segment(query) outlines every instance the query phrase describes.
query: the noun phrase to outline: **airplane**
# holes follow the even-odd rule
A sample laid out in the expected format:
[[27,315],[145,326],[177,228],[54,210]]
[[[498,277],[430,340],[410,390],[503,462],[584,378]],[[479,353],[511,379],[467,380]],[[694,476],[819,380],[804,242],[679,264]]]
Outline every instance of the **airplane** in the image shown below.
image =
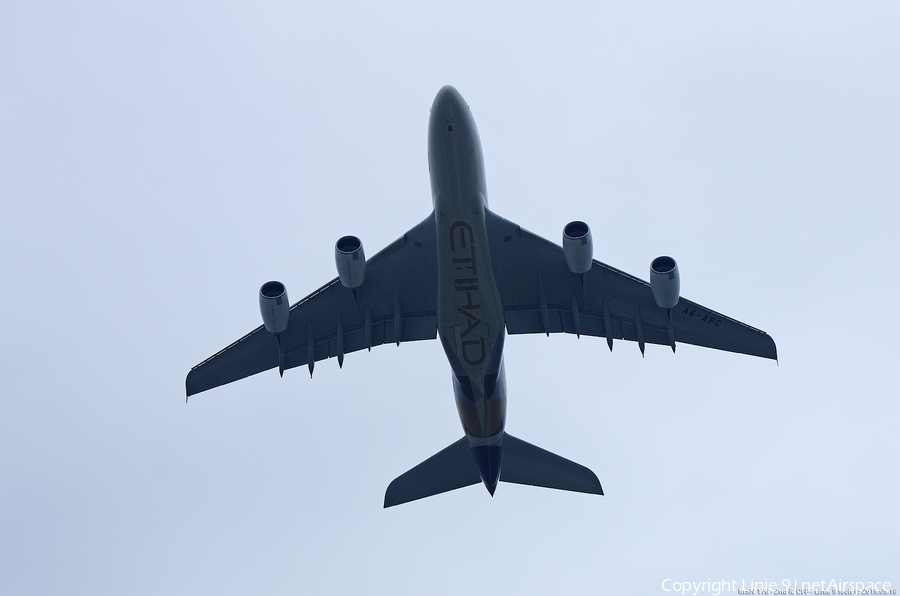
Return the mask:
[[263,324],[191,369],[186,378],[186,397],[277,367],[280,372],[306,364],[311,376],[316,362],[335,356],[341,368],[346,354],[386,344],[440,338],[452,371],[453,390],[464,437],[390,482],[385,494],[385,508],[482,482],[493,497],[499,481],[603,495],[598,477],[588,468],[512,436],[505,431],[507,393],[502,351],[506,335],[564,333],[604,337],[611,351],[615,339],[637,342],[642,355],[648,343],[676,348],[678,342],[777,360],[776,345],[768,334],[680,297],[680,277],[675,259],[662,255],[651,262],[649,283],[593,259],[590,226],[578,220],[564,225],[562,247],[536,235],[489,210],[481,142],[470,108],[456,88],[447,85],[439,90],[430,109],[427,152],[434,211],[400,238],[367,260],[359,237],[343,236],[334,245],[338,276],[290,307],[285,285],[275,280],[263,284],[258,297]]

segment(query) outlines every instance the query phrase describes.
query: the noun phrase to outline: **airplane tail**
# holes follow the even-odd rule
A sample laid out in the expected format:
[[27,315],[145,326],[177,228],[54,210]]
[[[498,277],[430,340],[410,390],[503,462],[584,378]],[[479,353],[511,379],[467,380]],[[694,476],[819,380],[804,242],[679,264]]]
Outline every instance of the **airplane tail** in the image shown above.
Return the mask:
[[506,433],[503,440],[501,463],[500,481],[528,485],[578,492],[603,495],[602,487],[596,475],[588,468],[521,440]]
[[[502,442],[500,481],[564,490],[603,495],[602,487],[596,475],[588,468],[516,438],[506,433]],[[468,440],[464,437],[395,479],[386,490],[384,504],[385,508],[482,482]]]
[[455,489],[479,483],[481,479],[475,464],[468,439],[462,438],[392,481],[386,490],[384,504],[385,508],[416,500]]

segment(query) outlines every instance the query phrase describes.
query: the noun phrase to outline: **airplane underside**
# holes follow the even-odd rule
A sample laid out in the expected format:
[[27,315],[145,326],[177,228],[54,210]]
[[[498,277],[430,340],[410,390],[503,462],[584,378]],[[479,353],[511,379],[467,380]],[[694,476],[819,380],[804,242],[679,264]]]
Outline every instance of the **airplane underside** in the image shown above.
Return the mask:
[[502,353],[506,333],[501,296],[494,277],[486,217],[487,193],[480,139],[468,106],[455,89],[445,86],[435,97],[429,118],[428,156],[435,221],[438,279],[438,334],[452,369],[454,393],[464,437],[394,481],[386,492],[385,507],[413,500],[481,481],[493,497],[499,481],[546,486],[602,494],[600,483],[590,470],[512,437],[505,432],[507,398]]
[[576,220],[564,226],[562,248],[489,211],[480,138],[468,105],[453,87],[444,86],[433,100],[428,127],[428,161],[433,204],[431,215],[367,261],[359,238],[345,235],[334,245],[338,277],[291,306],[283,283],[271,281],[260,287],[259,304],[264,324],[194,367],[185,379],[188,396],[277,367],[279,373],[305,364],[312,375],[316,361],[335,358],[341,367],[346,354],[386,344],[439,338],[451,367],[455,401],[465,436],[390,482],[385,495],[385,508],[482,482],[492,496],[499,481],[603,495],[599,479],[590,469],[516,438],[505,431],[507,396],[502,350],[507,335],[564,333],[604,337],[611,351],[615,339],[635,342],[643,355],[647,343],[675,348],[679,342],[777,360],[775,343],[766,333],[680,297],[680,276],[674,259],[665,255],[650,262],[650,284],[593,259],[591,233],[586,223]]
[[[502,447],[495,447],[499,458],[499,481],[601,495],[604,495],[597,476],[588,468],[530,444],[504,432],[501,439]],[[385,496],[384,507],[390,507],[455,489],[477,484],[483,480],[473,460],[473,453],[477,448],[471,447],[467,438],[463,437],[446,448],[394,480],[388,487]]]

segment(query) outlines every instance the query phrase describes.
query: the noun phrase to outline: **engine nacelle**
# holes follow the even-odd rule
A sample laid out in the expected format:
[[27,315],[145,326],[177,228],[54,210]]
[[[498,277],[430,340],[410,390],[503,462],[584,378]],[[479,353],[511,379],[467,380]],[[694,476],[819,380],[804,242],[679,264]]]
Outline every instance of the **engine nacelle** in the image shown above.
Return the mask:
[[573,273],[582,274],[590,270],[592,263],[592,238],[589,226],[585,223],[581,221],[572,221],[565,226],[563,232],[563,248],[566,261],[569,268]]
[[270,332],[278,334],[286,330],[288,326],[289,318],[289,300],[287,295],[285,286],[280,282],[276,281],[269,281],[261,286],[259,296],[260,312],[266,329]]
[[340,280],[343,286],[353,289],[358,287],[363,283],[365,271],[365,257],[362,245],[360,239],[354,236],[344,236],[337,241],[335,247],[335,261]]
[[662,308],[672,308],[679,302],[680,286],[680,278],[676,261],[672,258],[668,256],[659,256],[651,262],[650,273],[650,277],[651,289],[655,300],[658,306]]

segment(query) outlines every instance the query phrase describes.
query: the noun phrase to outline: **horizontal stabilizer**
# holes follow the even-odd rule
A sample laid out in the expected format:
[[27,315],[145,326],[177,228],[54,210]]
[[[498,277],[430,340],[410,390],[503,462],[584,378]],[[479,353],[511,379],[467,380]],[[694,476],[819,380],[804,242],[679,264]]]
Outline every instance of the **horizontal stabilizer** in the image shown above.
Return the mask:
[[603,491],[597,476],[588,468],[518,439],[506,433],[503,439],[500,480],[499,481],[579,492],[603,495]]
[[479,483],[481,479],[475,464],[468,439],[464,437],[395,479],[387,488],[384,503],[385,508],[401,504],[455,489]]

